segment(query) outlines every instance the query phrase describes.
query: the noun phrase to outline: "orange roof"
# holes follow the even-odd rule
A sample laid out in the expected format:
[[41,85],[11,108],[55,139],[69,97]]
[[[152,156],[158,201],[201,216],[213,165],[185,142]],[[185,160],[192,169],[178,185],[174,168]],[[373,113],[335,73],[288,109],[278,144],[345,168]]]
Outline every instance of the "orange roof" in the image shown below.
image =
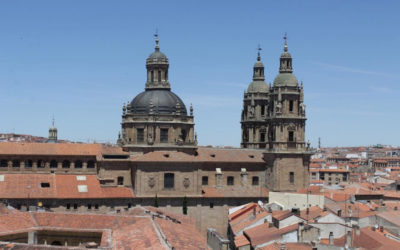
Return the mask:
[[249,211],[252,212],[253,210],[253,208],[257,208],[259,207],[257,203],[252,202],[247,204],[246,204],[241,208],[234,212],[228,215],[228,219],[231,221],[232,221],[241,216],[249,212]]
[[287,250],[312,250],[312,248],[311,244],[305,243],[284,243],[284,247],[282,243],[275,242],[273,243],[268,245],[257,249],[262,250],[279,250],[283,249],[283,247]]
[[307,212],[307,209],[302,209],[300,212],[300,213],[299,217],[307,221],[312,221],[316,218],[320,217],[328,213],[325,212],[327,211],[322,211],[324,210],[317,206],[313,206],[309,208]]
[[296,224],[282,228],[283,229],[278,229],[274,227],[269,227],[269,223],[265,223],[247,230],[243,233],[249,239],[252,246],[255,247],[258,245],[277,239],[281,238],[284,234],[297,230],[298,226],[298,224]]
[[58,143],[22,143],[4,142],[0,144],[0,154],[3,155],[88,155],[95,156],[100,154],[102,149],[102,144],[92,144]]
[[234,239],[234,243],[237,248],[242,246],[249,245],[250,245],[250,243],[246,237],[242,234],[240,235],[235,237]]
[[[151,216],[145,213],[143,208],[135,208],[143,211],[137,215],[121,214],[115,215],[87,214],[63,213],[35,212],[24,212],[13,214],[0,215],[0,235],[8,234],[35,229],[41,229],[52,230],[50,229],[74,231],[87,230],[102,232],[102,238],[100,246],[116,249],[164,249],[167,243],[172,247],[176,249],[208,249],[205,238],[196,230],[194,224],[189,224],[182,221],[177,223],[167,218],[161,218],[155,217],[154,221]],[[160,233],[166,237],[161,237]]]
[[263,155],[262,151],[258,150],[242,149],[231,149],[213,148],[199,147],[197,150],[197,155],[192,155],[181,152],[173,151],[155,151],[140,155],[133,156],[133,159],[137,162],[212,162],[249,163],[265,163],[263,159]]
[[[134,194],[132,189],[127,187],[102,187],[99,182],[96,175],[69,175],[59,174],[32,174],[4,174],[4,181],[0,182],[0,198],[32,198],[43,199],[47,198],[58,199],[96,198],[133,198]],[[50,187],[41,187],[41,183],[48,183]],[[84,180],[78,180],[78,176],[82,176]],[[83,192],[79,192],[78,187],[81,186]]]
[[[361,229],[359,234],[357,234],[354,229],[351,233],[351,248],[372,249],[378,249],[382,250],[387,249],[400,249],[400,243],[387,237],[382,233],[377,230],[373,232],[370,227],[366,227]],[[342,237],[334,240],[334,246],[345,246],[347,239],[347,234]],[[321,239],[321,244],[329,244],[329,239]]]
[[254,223],[262,219],[263,219],[269,215],[271,214],[266,211],[258,211],[257,213],[256,211],[256,216],[255,216],[251,214],[245,219],[236,224],[232,225],[231,228],[234,234],[236,234],[240,231],[250,226]]

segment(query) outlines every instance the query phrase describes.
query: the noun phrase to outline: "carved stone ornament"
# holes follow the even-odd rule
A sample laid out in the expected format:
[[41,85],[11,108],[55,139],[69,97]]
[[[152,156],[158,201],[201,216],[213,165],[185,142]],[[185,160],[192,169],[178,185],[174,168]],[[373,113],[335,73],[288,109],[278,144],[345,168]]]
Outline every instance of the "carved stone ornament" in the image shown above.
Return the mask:
[[190,186],[190,182],[189,178],[184,178],[183,182],[183,186],[186,188],[188,188]]
[[153,188],[155,185],[155,181],[154,177],[150,177],[148,180],[148,184],[150,188]]

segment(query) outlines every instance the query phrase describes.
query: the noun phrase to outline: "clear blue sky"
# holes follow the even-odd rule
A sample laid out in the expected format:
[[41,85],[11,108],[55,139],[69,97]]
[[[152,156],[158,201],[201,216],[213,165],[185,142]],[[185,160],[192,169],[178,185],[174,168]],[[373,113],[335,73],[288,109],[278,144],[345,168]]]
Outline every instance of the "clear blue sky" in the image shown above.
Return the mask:
[[46,136],[54,114],[61,139],[85,141],[90,140],[115,142],[120,128],[122,104],[131,100],[144,89],[146,73],[145,60],[154,48],[154,32],[158,27],[161,50],[170,58],[170,78],[172,90],[182,98],[188,107],[193,103],[198,140],[201,145],[240,145],[240,118],[243,94],[251,80],[257,45],[262,45],[262,59],[266,68],[266,80],[271,83],[278,72],[279,56],[282,50],[284,32],[288,33],[289,50],[293,57],[294,74],[304,83],[308,119],[306,136],[315,147],[320,136],[324,146],[367,145],[378,143],[399,145],[400,103],[400,48],[400,1],[164,1],[66,1],[43,0],[9,1],[3,0],[0,4],[0,133],[22,133]]

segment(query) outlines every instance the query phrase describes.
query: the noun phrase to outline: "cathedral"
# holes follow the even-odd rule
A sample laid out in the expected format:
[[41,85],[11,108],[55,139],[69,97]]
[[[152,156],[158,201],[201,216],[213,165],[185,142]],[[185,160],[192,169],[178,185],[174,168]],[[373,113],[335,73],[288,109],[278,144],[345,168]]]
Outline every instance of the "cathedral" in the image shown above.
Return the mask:
[[155,50],[146,59],[146,78],[144,91],[122,106],[121,131],[115,146],[96,144],[66,143],[58,141],[57,130],[53,124],[49,130],[49,143],[29,143],[7,142],[0,143],[0,198],[12,206],[23,211],[35,209],[40,206],[52,211],[75,212],[116,213],[127,211],[134,206],[159,206],[173,212],[182,212],[182,203],[186,199],[188,215],[196,219],[196,227],[204,233],[210,226],[226,235],[227,225],[227,208],[254,201],[268,202],[268,191],[295,191],[300,188],[308,187],[309,174],[308,169],[311,152],[309,145],[305,141],[305,127],[306,117],[302,82],[300,86],[293,72],[292,58],[285,39],[283,51],[280,57],[279,72],[272,85],[266,83],[260,49],[253,70],[253,79],[244,95],[241,117],[241,148],[218,148],[198,146],[194,126],[193,105],[187,106],[172,90],[169,80],[169,60],[160,48],[158,36],[155,36]]

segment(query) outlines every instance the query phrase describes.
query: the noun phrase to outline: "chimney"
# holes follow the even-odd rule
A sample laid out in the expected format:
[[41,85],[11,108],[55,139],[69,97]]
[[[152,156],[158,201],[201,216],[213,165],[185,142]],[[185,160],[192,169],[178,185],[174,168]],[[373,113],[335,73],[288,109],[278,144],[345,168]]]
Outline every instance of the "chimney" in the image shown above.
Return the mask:
[[337,212],[337,214],[340,218],[341,217],[342,211],[340,208]]
[[333,232],[330,232],[329,235],[329,244],[332,245],[334,244],[334,241]]
[[299,242],[303,242],[303,234],[304,226],[304,222],[299,222],[298,231],[298,240]]
[[347,248],[350,248],[352,244],[351,243],[351,231],[347,231],[346,244]]
[[308,216],[309,212],[309,207],[307,207],[306,209],[306,213]]
[[312,250],[318,250],[317,245],[314,241],[311,242],[312,248]]

